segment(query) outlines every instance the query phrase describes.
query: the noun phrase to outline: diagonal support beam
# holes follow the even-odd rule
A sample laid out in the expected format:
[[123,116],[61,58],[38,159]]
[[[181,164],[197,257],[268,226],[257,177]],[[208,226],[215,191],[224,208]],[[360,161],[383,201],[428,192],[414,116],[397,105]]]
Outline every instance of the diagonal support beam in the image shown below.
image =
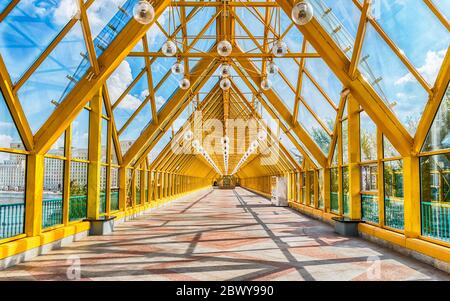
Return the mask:
[[[61,103],[39,130],[34,137],[35,145],[35,152],[41,154],[46,153],[51,146],[72,122],[87,102],[91,99],[106,80],[125,58],[128,54],[145,34],[155,21],[147,25],[143,25],[131,19],[128,23],[99,58],[98,61],[100,68],[98,75],[92,79],[87,76],[90,72],[88,71]],[[171,0],[160,0],[154,5],[155,11],[155,20],[160,16],[169,4]]]
[[[303,143],[306,147],[319,163],[322,166],[326,166],[327,159],[317,144],[313,140],[303,127],[297,122],[294,123],[292,114],[289,110],[283,103],[276,93],[272,90],[268,90],[262,92],[267,98],[271,104],[277,111],[279,115],[289,126]],[[241,58],[236,60],[248,73],[253,82],[259,87],[261,82],[261,78],[258,74],[257,70],[253,63],[249,59]]]
[[[316,50],[342,83],[344,86],[349,88],[352,94],[371,118],[389,139],[402,156],[408,156],[411,152],[413,145],[413,139],[395,115],[380,97],[370,84],[358,73],[354,81],[349,74],[350,61],[349,60],[315,18],[305,25],[297,27],[308,41]],[[294,0],[276,0],[279,6],[283,9],[286,14],[290,15],[293,7]]]
[[0,54],[0,93],[2,93],[11,114],[11,115],[23,141],[24,145],[27,150],[32,150],[34,146],[33,135],[16,93],[14,93],[12,83],[8,72],[4,63],[3,59]]
[[191,81],[191,90],[186,90],[178,89],[162,108],[158,114],[159,124],[149,124],[123,157],[123,165],[128,166],[135,157],[139,155],[146,147],[148,143],[156,144],[163,135],[157,135],[163,132],[165,132],[182,112],[189,102],[185,99],[189,99],[191,95],[199,91],[216,69],[216,61],[210,58],[208,59],[203,59],[197,63],[192,72]]

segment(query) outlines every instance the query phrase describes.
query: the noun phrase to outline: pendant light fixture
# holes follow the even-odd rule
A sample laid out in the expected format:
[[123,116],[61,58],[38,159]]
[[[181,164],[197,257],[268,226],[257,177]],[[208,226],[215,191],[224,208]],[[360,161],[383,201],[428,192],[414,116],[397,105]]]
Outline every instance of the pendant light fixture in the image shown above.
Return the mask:
[[151,23],[154,19],[155,15],[155,12],[153,7],[148,1],[144,0],[141,0],[134,6],[133,11],[133,16],[136,21],[142,24],[147,24]]

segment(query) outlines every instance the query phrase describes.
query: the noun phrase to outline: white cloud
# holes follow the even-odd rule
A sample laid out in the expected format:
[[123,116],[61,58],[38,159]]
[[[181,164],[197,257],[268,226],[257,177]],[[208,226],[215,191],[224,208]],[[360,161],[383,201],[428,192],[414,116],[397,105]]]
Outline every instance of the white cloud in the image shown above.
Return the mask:
[[78,5],[77,0],[61,0],[59,4],[53,12],[53,20],[56,24],[60,24],[64,25],[65,24],[79,12],[79,9]]
[[125,59],[117,68],[111,76],[107,80],[108,85],[108,89],[110,96],[112,104],[118,99],[123,92],[131,83],[133,79],[132,74],[131,68],[128,62]]
[[12,137],[8,135],[0,135],[0,147],[2,147],[9,148],[12,141],[13,141],[13,137]]
[[0,128],[14,128],[14,124],[10,122],[0,121]]
[[[427,52],[424,65],[417,69],[418,71],[424,78],[428,83],[433,83],[439,71],[445,56],[447,49],[445,49],[438,51],[429,51]],[[414,76],[410,73],[407,73],[396,81],[394,85],[401,85],[405,84],[409,82],[414,82],[415,80]]]
[[164,97],[160,96],[156,96],[155,100],[157,107],[163,106],[162,105],[165,103],[166,99],[165,101]]
[[132,95],[129,94],[124,97],[124,98],[117,107],[126,110],[136,110],[140,105],[142,103],[140,99]]

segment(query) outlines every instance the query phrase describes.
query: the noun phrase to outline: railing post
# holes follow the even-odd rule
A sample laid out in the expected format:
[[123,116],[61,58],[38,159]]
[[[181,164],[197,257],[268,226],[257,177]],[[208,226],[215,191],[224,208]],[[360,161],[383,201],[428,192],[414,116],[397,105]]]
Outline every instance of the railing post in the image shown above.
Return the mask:
[[91,109],[89,116],[89,152],[88,150],[90,164],[88,171],[88,196],[87,217],[90,219],[99,219],[100,190],[100,176],[101,154],[101,135],[102,125],[101,127],[102,119],[102,103],[103,99],[101,87],[93,98],[92,98],[90,103]]
[[26,196],[25,213],[25,234],[28,236],[36,236],[40,234],[42,229],[42,209],[44,177],[44,156],[40,154],[30,154],[27,158]]

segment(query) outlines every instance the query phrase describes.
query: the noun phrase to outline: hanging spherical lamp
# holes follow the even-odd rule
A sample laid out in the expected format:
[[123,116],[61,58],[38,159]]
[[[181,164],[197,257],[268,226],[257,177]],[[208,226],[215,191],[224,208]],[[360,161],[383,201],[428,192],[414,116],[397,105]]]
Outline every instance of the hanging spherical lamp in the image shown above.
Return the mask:
[[272,85],[272,81],[266,78],[261,81],[261,85],[260,85],[262,90],[266,91],[270,89],[271,89]]
[[148,1],[142,0],[141,0],[134,6],[133,11],[133,16],[136,21],[142,24],[148,24],[153,21],[153,20],[155,16],[155,12],[153,7]]
[[220,68],[220,75],[221,77],[225,77],[230,76],[231,72],[231,66],[228,64],[222,64]]
[[185,90],[189,89],[190,85],[190,83],[189,79],[185,78],[183,78],[183,79],[179,81],[179,87],[184,90]]
[[226,40],[223,40],[219,42],[217,46],[217,51],[220,56],[225,57],[229,56],[231,54],[232,50],[232,46],[230,42]]
[[265,131],[261,130],[260,130],[257,135],[258,140],[263,141],[265,140],[267,135]]
[[179,63],[181,62],[177,62],[172,66],[171,70],[174,75],[179,75],[184,73],[184,68],[183,64]]
[[311,21],[313,17],[313,8],[311,4],[305,1],[301,1],[297,3],[296,3],[293,8],[291,14],[292,19],[296,24],[300,25],[304,25]]
[[276,75],[279,71],[279,67],[274,63],[276,62],[271,61],[267,66],[267,73],[271,75]]
[[189,130],[185,132],[184,135],[184,139],[187,141],[191,141],[193,138],[193,132]]
[[177,53],[177,49],[176,45],[173,41],[169,40],[163,44],[162,49],[161,49],[163,54],[168,57],[172,57],[173,56]]
[[231,82],[228,78],[224,78],[220,81],[220,85],[221,89],[225,91],[230,89],[231,87]]
[[275,57],[281,57],[285,56],[288,50],[287,48],[287,44],[284,42],[280,40],[279,40],[273,45],[272,52]]

